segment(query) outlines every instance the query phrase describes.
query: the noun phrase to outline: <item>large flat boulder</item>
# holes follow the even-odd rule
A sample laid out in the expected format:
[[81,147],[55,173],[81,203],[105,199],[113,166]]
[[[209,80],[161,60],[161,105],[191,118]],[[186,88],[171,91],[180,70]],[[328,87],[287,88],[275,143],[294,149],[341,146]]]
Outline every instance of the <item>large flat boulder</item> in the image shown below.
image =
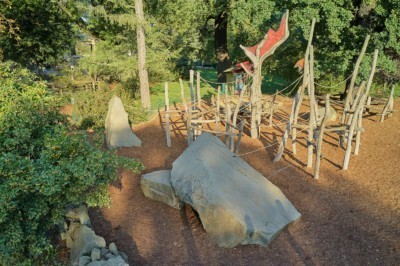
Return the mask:
[[148,198],[155,200],[160,201],[172,207],[179,209],[183,208],[183,203],[177,198],[171,184],[171,170],[161,170],[142,175],[141,180],[141,189],[144,195]]
[[106,141],[107,149],[121,147],[126,147],[141,146],[142,144],[141,140],[133,133],[128,120],[128,115],[123,106],[121,99],[117,96],[113,96],[109,103],[109,106],[105,123]]
[[300,214],[280,190],[280,189],[255,170],[248,164],[227,149],[219,139],[208,133],[204,133],[174,161],[171,176],[171,182],[177,196],[184,202],[192,206],[198,213],[205,229],[221,247],[234,247],[240,244],[259,244],[265,246],[277,236],[286,226],[299,218]]

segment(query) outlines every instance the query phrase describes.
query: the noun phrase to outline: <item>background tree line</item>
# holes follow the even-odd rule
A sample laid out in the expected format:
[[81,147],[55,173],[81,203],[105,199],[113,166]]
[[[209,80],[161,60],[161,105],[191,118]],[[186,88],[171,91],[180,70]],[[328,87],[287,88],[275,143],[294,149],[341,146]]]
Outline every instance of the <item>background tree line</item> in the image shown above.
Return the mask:
[[316,49],[316,77],[319,84],[331,85],[346,78],[351,72],[366,35],[371,34],[371,41],[367,51],[367,56],[361,67],[361,79],[367,75],[373,49],[378,48],[381,52],[379,57],[377,81],[381,83],[399,80],[400,44],[400,2],[395,0],[307,0],[285,1],[259,0],[255,1],[235,0],[224,1],[218,0],[179,0],[175,1],[161,0],[143,0],[144,21],[138,23],[134,0],[52,0],[45,3],[38,0],[13,0],[2,4],[0,8],[2,31],[0,39],[4,59],[17,61],[25,65],[35,63],[40,65],[61,63],[66,52],[74,53],[78,33],[85,33],[97,39],[96,57],[87,60],[87,68],[92,72],[106,73],[115,80],[128,82],[131,89],[139,88],[137,30],[138,26],[143,27],[146,39],[147,61],[145,65],[151,82],[176,79],[178,70],[190,67],[197,62],[216,63],[220,81],[225,80],[221,72],[236,62],[246,59],[238,44],[249,46],[258,42],[270,27],[276,27],[283,12],[288,9],[290,13],[289,24],[291,35],[286,43],[265,64],[264,69],[265,75],[279,75],[290,79],[296,74],[293,69],[294,63],[303,56],[311,20],[314,16],[317,20],[315,32],[314,45]]

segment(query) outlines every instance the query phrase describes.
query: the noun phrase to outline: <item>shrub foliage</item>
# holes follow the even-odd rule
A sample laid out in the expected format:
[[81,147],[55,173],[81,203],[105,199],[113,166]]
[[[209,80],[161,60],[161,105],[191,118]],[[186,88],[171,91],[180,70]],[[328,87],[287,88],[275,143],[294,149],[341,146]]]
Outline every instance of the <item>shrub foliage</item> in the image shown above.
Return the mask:
[[[59,112],[58,101],[46,92],[46,86],[42,83],[38,82],[25,70],[11,64],[0,64],[0,265],[36,264],[51,253],[53,249],[48,238],[48,231],[61,222],[66,205],[78,205],[84,203],[90,206],[101,206],[109,204],[108,186],[110,182],[116,179],[116,172],[121,163],[114,154],[101,151],[88,143],[86,132],[73,132],[68,127],[65,118]],[[131,160],[129,165],[130,170],[139,171],[143,168],[139,162]],[[126,158],[121,164],[127,165]]]
[[83,129],[92,128],[97,130],[104,129],[104,123],[107,113],[110,99],[115,95],[120,97],[124,105],[125,110],[129,115],[129,119],[131,123],[135,124],[146,120],[146,112],[141,107],[139,101],[135,101],[131,94],[123,88],[119,87],[113,90],[103,87],[103,88],[96,90],[87,89],[74,92],[72,96],[74,104],[74,110],[72,116],[73,121],[79,128]]

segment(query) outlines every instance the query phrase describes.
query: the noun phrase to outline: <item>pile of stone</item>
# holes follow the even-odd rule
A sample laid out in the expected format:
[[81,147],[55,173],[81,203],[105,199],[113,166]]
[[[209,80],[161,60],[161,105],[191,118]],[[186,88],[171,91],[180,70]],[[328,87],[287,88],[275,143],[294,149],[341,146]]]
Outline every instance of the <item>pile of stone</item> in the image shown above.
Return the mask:
[[285,228],[300,217],[300,214],[285,196],[282,191],[231,151],[216,137],[208,133],[204,133],[174,161],[172,171],[158,171],[141,176],[141,188],[146,197],[163,202],[178,209],[183,206],[182,202],[192,206],[198,213],[204,228],[220,247],[234,247],[241,244],[258,244],[266,246]]
[[97,236],[91,226],[91,222],[87,212],[86,207],[82,206],[78,208],[68,211],[66,218],[67,220],[64,224],[64,231],[61,235],[62,239],[66,240],[66,244],[70,251],[70,261],[73,266],[124,266],[129,265],[127,255],[123,252],[118,250],[115,243],[111,243],[107,249],[106,246],[106,242],[103,237]]

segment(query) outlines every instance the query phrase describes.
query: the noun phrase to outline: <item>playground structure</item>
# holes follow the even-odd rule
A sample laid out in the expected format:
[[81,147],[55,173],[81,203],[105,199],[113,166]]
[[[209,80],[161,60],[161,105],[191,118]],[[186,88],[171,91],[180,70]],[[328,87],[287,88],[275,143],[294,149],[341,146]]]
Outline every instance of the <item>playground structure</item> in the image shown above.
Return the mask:
[[260,100],[262,96],[261,88],[262,76],[261,71],[264,60],[268,57],[272,55],[275,51],[289,36],[288,21],[289,13],[287,10],[281,20],[279,29],[276,31],[269,29],[267,33],[261,41],[252,47],[245,47],[241,45],[240,47],[249,58],[253,65],[253,71],[251,71],[243,65],[242,66],[249,76],[253,77],[253,81],[250,92],[251,106],[251,138],[259,138],[259,131],[261,123],[262,107]]
[[[268,146],[280,144],[273,162],[279,161],[286,150],[286,146],[289,136],[291,140],[292,154],[297,155],[297,134],[303,131],[307,132],[307,167],[312,169],[315,154],[315,161],[314,178],[318,179],[322,156],[322,148],[324,137],[328,134],[337,134],[339,142],[338,147],[345,149],[345,154],[342,167],[343,171],[348,169],[351,153],[358,155],[360,147],[361,135],[364,130],[362,121],[365,113],[381,115],[381,122],[395,112],[393,108],[394,84],[388,98],[376,98],[369,95],[375,72],[379,51],[375,49],[368,81],[362,81],[359,86],[355,86],[358,70],[371,37],[367,35],[365,41],[351,75],[345,81],[351,78],[350,84],[344,102],[330,95],[320,96],[315,95],[315,86],[321,86],[314,81],[314,48],[312,44],[315,22],[313,18],[307,46],[302,62],[303,74],[297,81],[301,83],[294,97],[289,117],[282,125],[287,125],[281,140]],[[222,94],[220,85],[209,103],[201,99],[200,86],[201,81],[210,82],[201,78],[200,73],[196,73],[196,90],[194,82],[195,72],[191,70],[189,83],[191,98],[191,102],[186,104],[183,83],[180,79],[181,90],[182,110],[170,110],[169,105],[167,83],[165,92],[166,98],[165,116],[167,137],[167,145],[171,146],[169,117],[171,113],[177,112],[186,122],[188,146],[203,132],[208,132],[220,137],[225,135],[225,143],[230,150],[238,154],[243,133],[247,128],[252,138],[259,137],[263,121],[268,123],[269,128],[273,126],[274,113],[283,108],[277,99],[278,92],[268,96],[261,95],[261,63],[288,37],[287,24],[288,12],[283,17],[273,45],[268,48],[264,49],[271,32],[277,33],[271,30],[261,42],[255,46],[249,48],[241,47],[253,62],[254,68],[252,72],[245,65],[241,66],[251,78],[238,95],[234,95],[229,87]],[[335,110],[342,114],[337,124],[331,121],[331,110]],[[300,115],[300,109],[308,110]],[[291,99],[284,94],[285,99]],[[301,116],[303,122],[298,122]],[[308,117],[303,119],[307,113]],[[245,122],[250,119],[250,123]]]

